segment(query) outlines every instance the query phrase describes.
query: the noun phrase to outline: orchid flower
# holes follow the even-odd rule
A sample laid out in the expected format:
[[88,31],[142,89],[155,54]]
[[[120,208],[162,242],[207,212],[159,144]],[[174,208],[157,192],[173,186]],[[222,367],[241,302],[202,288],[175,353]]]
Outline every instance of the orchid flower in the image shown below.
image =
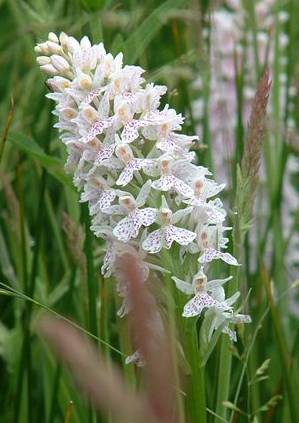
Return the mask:
[[[150,273],[163,272],[173,273],[175,267],[166,268],[158,253],[164,248],[172,252],[174,242],[179,250],[178,255],[182,268],[187,266],[185,260],[196,265],[197,261],[206,266],[214,259],[220,259],[236,266],[237,260],[224,250],[228,240],[223,236],[226,213],[218,196],[225,184],[217,184],[208,169],[199,165],[192,147],[198,139],[198,135],[185,135],[180,133],[185,119],[167,104],[160,110],[161,97],[167,92],[166,87],[147,84],[143,76],[144,70],[137,66],[123,65],[123,57],[121,53],[114,57],[106,51],[102,43],[93,45],[86,36],[79,41],[63,33],[58,36],[50,32],[48,41],[36,45],[37,61],[43,71],[49,76],[47,84],[51,91],[47,96],[56,103],[54,113],[57,118],[55,126],[59,131],[61,141],[65,144],[68,155],[65,169],[73,175],[73,180],[80,193],[80,202],[87,202],[92,219],[91,230],[104,241],[101,271],[104,277],[115,277],[118,281],[115,289],[124,301],[117,315],[122,316],[130,312],[130,300],[126,281],[122,279],[118,266],[119,257],[128,252],[136,257],[142,271],[142,281],[146,282]],[[199,276],[195,275],[188,294],[195,293],[194,298],[185,307],[184,316],[201,314],[205,308],[215,309],[222,313],[233,313],[232,306],[223,298],[224,292],[220,282],[213,288],[212,280],[202,287],[198,286]],[[184,285],[173,275],[179,289]]]

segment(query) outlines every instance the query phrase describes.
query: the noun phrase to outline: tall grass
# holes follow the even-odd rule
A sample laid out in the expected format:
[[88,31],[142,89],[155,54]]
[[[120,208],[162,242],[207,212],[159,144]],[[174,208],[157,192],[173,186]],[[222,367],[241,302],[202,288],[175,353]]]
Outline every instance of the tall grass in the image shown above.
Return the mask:
[[[79,198],[63,168],[65,152],[53,127],[50,101],[45,99],[47,88],[35,62],[34,45],[52,31],[64,31],[79,37],[86,34],[95,42],[104,41],[107,51],[125,53],[125,62],[139,64],[148,70],[147,78],[169,86],[167,102],[186,115],[185,134],[201,130],[203,143],[198,152],[199,163],[214,169],[219,153],[213,144],[213,124],[215,116],[211,115],[212,75],[218,71],[209,64],[210,41],[205,35],[213,25],[212,12],[219,2],[174,0],[138,2],[133,0],[119,2],[112,0],[40,0],[36,1],[0,0],[0,143],[0,196],[1,208],[0,231],[0,358],[1,372],[0,395],[1,422],[112,422],[114,416],[100,412],[80,393],[67,368],[61,363],[36,329],[44,311],[68,321],[88,337],[103,355],[108,374],[115,364],[120,367],[126,388],[130,387],[139,406],[143,406],[139,393],[144,383],[140,369],[124,364],[125,357],[133,351],[133,342],[129,334],[130,321],[116,317],[119,301],[111,280],[102,279],[99,270],[103,246],[89,231],[88,210],[78,202]],[[299,167],[290,173],[288,164],[298,156],[298,100],[281,91],[285,82],[280,77],[280,57],[287,56],[286,84],[298,86],[299,5],[296,0],[276,0],[272,14],[288,11],[290,20],[282,24],[277,17],[270,36],[274,46],[274,60],[269,69],[272,80],[272,91],[265,119],[265,100],[268,96],[269,80],[261,84],[257,96],[262,96],[249,124],[242,117],[242,94],[245,88],[241,72],[236,79],[239,102],[235,118],[239,124],[235,130],[237,142],[226,171],[228,175],[224,201],[231,210],[230,219],[234,227],[231,245],[242,264],[227,289],[230,294],[239,286],[246,309],[254,322],[239,329],[237,343],[233,344],[220,334],[216,344],[206,346],[204,329],[200,322],[181,318],[184,297],[173,289],[173,283],[167,274],[163,276],[162,287],[153,280],[157,303],[165,310],[175,393],[176,414],[178,422],[296,422],[299,418],[298,392],[299,388],[298,350],[299,342],[298,318],[299,302],[298,289],[299,245],[293,242],[298,231],[298,205],[286,218],[285,195],[288,184],[292,185],[292,204],[297,204]],[[254,42],[254,86],[255,92],[266,68],[260,64],[255,1],[243,1],[243,9],[250,18],[246,27]],[[203,117],[199,122],[194,111],[194,103],[199,97],[203,102]],[[281,47],[278,41],[282,31],[289,36],[289,45]],[[179,265],[166,254],[162,257],[166,268]],[[203,83],[200,93],[193,83],[200,77]],[[261,159],[263,176],[258,179],[258,164]],[[214,270],[222,276],[221,267],[217,265]],[[259,212],[266,203],[266,216]],[[287,127],[291,116],[295,127]],[[152,401],[157,400],[152,391]]]

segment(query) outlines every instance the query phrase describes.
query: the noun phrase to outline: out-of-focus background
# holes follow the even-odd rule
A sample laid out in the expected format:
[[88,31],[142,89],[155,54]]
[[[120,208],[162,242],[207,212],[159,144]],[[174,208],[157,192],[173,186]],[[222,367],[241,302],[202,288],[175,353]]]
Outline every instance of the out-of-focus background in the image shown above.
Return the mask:
[[[247,308],[254,319],[247,339],[256,334],[248,365],[249,375],[242,392],[247,411],[254,410],[267,403],[266,409],[257,412],[257,422],[291,422],[289,396],[291,381],[286,376],[285,368],[291,366],[294,380],[298,381],[299,311],[298,280],[299,274],[299,156],[298,112],[299,68],[299,3],[295,0],[218,1],[200,0],[135,1],[91,0],[0,0],[0,279],[1,284],[0,299],[0,422],[94,422],[90,406],[80,395],[67,370],[60,364],[33,328],[42,311],[47,308],[71,319],[107,343],[121,350],[126,347],[115,311],[119,302],[109,281],[103,281],[99,274],[101,246],[86,229],[86,210],[78,201],[78,195],[63,168],[65,152],[53,127],[56,118],[50,113],[54,105],[46,97],[45,79],[35,61],[34,44],[45,39],[49,31],[64,32],[77,37],[88,35],[93,42],[104,42],[106,50],[114,54],[123,51],[126,64],[138,64],[146,69],[146,80],[168,85],[168,93],[164,101],[186,116],[184,128],[186,134],[199,134],[201,142],[198,152],[199,162],[213,170],[216,181],[227,184],[222,200],[231,211],[235,204],[237,165],[242,157],[247,122],[257,85],[266,67],[271,71],[272,87],[268,110],[268,133],[264,141],[261,174],[254,211],[255,217],[245,244],[244,267],[244,286],[251,290]],[[216,351],[206,369],[208,406],[213,409]],[[121,365],[122,357],[104,346],[104,353]],[[277,301],[272,308],[265,288],[268,282]],[[238,363],[232,378],[232,391],[236,388],[241,369]],[[96,326],[91,320],[89,310],[93,301],[98,318]],[[265,379],[258,382],[253,376],[264,362],[260,377]],[[237,347],[233,347],[236,360],[242,361]],[[94,298],[90,298],[89,283],[94,285]],[[125,368],[126,376],[129,380],[134,370]],[[254,421],[239,413],[240,421]]]

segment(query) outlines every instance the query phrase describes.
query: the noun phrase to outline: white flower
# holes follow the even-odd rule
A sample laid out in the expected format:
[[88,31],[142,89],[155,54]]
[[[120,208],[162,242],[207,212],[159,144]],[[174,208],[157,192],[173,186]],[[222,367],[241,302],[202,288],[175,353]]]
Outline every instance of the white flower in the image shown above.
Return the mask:
[[[157,253],[163,248],[169,249],[174,241],[183,246],[185,246],[192,242],[197,235],[193,232],[173,225],[172,223],[175,223],[182,218],[181,210],[173,214],[171,210],[167,208],[162,208],[160,214],[161,222],[163,226],[159,229],[154,231],[149,234],[142,244],[143,249],[147,251],[152,254]],[[191,211],[184,209],[184,214]]]
[[157,180],[153,181],[152,186],[155,189],[165,192],[173,190],[174,191],[185,197],[193,196],[193,189],[189,186],[183,181],[174,175],[176,165],[175,161],[170,158],[164,158],[160,164],[160,169],[161,177]]
[[118,178],[116,184],[120,186],[125,186],[134,178],[134,173],[139,171],[149,166],[154,165],[154,161],[150,159],[135,158],[133,154],[132,149],[127,144],[116,147],[116,154],[117,156],[125,166]]
[[[233,342],[237,341],[236,331],[231,329],[229,326],[231,324],[236,325],[240,324],[251,323],[251,318],[249,315],[241,314],[237,312],[233,312],[232,310],[228,311],[222,311],[216,308],[216,309],[211,310],[207,313],[211,313],[212,317],[208,338],[210,340],[214,331],[221,327],[221,331],[227,334]],[[241,293],[237,292],[232,296],[225,300],[225,304],[231,307],[237,300]]]
[[[212,260],[220,258],[228,263],[238,264],[230,254],[222,252],[228,241],[223,235],[226,213],[220,200],[216,197],[224,186],[212,180],[209,170],[195,163],[195,153],[189,150],[198,136],[188,136],[180,133],[184,118],[168,105],[159,111],[161,96],[165,94],[166,87],[146,84],[143,76],[144,70],[138,66],[123,65],[123,57],[121,53],[114,57],[105,51],[103,43],[92,45],[87,36],[79,41],[62,32],[59,37],[51,32],[47,41],[36,46],[38,64],[50,77],[47,82],[51,92],[47,97],[56,102],[54,113],[57,118],[55,126],[59,131],[61,141],[65,144],[68,154],[66,170],[73,173],[73,182],[80,192],[80,202],[87,202],[92,220],[91,229],[97,237],[104,238],[102,274],[106,277],[114,276],[118,281],[115,288],[124,301],[117,315],[122,316],[130,311],[128,281],[123,280],[118,263],[121,256],[128,252],[134,255],[139,263],[144,283],[147,279],[149,272],[170,272],[159,263],[159,253],[162,248],[171,249],[174,242],[178,244],[178,258],[183,266],[187,257],[193,265],[198,261],[207,264]],[[204,291],[195,284],[191,285],[195,297],[184,307],[187,315],[200,314],[204,308],[214,309],[231,315],[233,310],[225,298],[222,286],[223,281],[208,281]],[[154,259],[148,254],[158,254]],[[220,323],[216,318],[215,327]],[[126,187],[124,192],[119,187]]]
[[155,208],[148,207],[141,209],[137,208],[141,206],[145,203],[145,198],[137,197],[136,202],[133,197],[129,195],[127,195],[120,197],[120,212],[127,214],[127,217],[119,221],[113,230],[113,235],[120,240],[124,242],[128,241],[132,238],[136,238],[138,235],[141,227],[147,227],[154,223],[157,217],[157,209]]
[[197,242],[199,249],[202,253],[198,260],[200,264],[205,264],[217,259],[220,259],[231,265],[237,266],[238,264],[237,260],[229,253],[220,251],[222,248],[226,248],[227,238],[223,237],[223,231],[229,228],[225,228],[220,224],[215,225],[206,225],[200,226],[197,230]]
[[144,89],[137,92],[136,112],[139,113],[144,112],[149,113],[157,109],[160,104],[160,100],[161,96],[165,94],[168,88],[164,86],[156,86],[152,83],[146,85]]
[[161,151],[168,153],[175,153],[182,157],[186,158],[188,160],[193,160],[196,153],[188,152],[193,140],[198,140],[198,136],[187,136],[182,134],[178,134],[174,132],[170,132],[166,137],[161,137],[156,145]]
[[108,208],[115,199],[118,194],[118,191],[110,187],[107,182],[103,177],[99,176],[95,177],[89,179],[85,185],[79,201],[84,202],[88,201],[89,203],[90,214],[93,215],[99,211],[103,211]]
[[146,115],[145,119],[151,124],[143,130],[143,134],[146,138],[154,140],[160,138],[166,138],[171,131],[181,130],[181,125],[183,124],[184,120],[181,114],[177,114],[175,110],[169,108],[169,105],[166,105],[162,111],[154,111]]
[[229,324],[251,323],[251,319],[250,316],[233,312],[232,306],[239,297],[240,293],[236,292],[232,297],[225,299],[225,292],[223,288],[223,285],[233,278],[231,277],[208,281],[202,267],[193,279],[191,283],[172,277],[178,289],[188,295],[195,294],[192,299],[188,301],[184,307],[183,316],[186,317],[193,317],[200,316],[204,311],[208,316],[212,316],[208,338],[210,340],[214,331],[221,327],[221,332],[228,334],[232,341],[236,341],[236,332],[229,328]]
[[228,312],[230,313],[224,312],[220,313],[217,309],[212,311],[213,315],[212,323],[210,327],[209,340],[211,339],[213,332],[217,330],[220,327],[222,327],[222,332],[227,334],[232,341],[235,342],[237,341],[237,336],[236,331],[229,328],[229,324],[237,325],[240,324],[251,323],[251,317],[248,315],[238,313]]
[[192,284],[174,277],[172,277],[178,289],[188,295],[195,294],[193,298],[185,305],[183,315],[185,317],[193,317],[201,314],[205,308],[215,308],[222,311],[227,310],[231,310],[230,306],[225,301],[225,294],[222,285],[229,281],[233,277],[229,277],[225,279],[212,280],[208,282],[203,270],[202,266],[198,273],[193,277]]

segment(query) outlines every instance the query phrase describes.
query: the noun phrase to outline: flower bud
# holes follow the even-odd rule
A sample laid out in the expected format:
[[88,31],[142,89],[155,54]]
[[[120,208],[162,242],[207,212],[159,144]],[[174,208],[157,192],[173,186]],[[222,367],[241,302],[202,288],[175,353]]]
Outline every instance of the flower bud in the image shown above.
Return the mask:
[[165,176],[169,174],[170,166],[170,160],[166,159],[163,159],[161,162],[161,173],[164,177]]
[[78,84],[80,88],[87,91],[91,89],[92,85],[92,80],[90,76],[86,74],[82,73],[77,79]]
[[125,124],[126,123],[130,120],[132,116],[131,115],[130,110],[128,104],[124,102],[124,103],[119,106],[116,111],[116,113],[120,121]]
[[48,47],[48,42],[43,42],[45,43],[39,43],[35,48],[35,52],[39,54],[45,55],[49,55],[50,54],[49,45]]
[[115,152],[118,158],[125,163],[127,163],[134,158],[133,153],[131,149],[128,145],[121,145],[116,148]]
[[59,36],[59,40],[61,45],[63,48],[67,48],[67,45],[69,37],[63,32],[61,32]]
[[38,56],[36,59],[37,63],[41,66],[48,64],[52,63],[51,62],[50,58],[47,56]]
[[70,69],[69,63],[61,56],[55,54],[51,56],[51,60],[52,64],[59,72],[63,73],[68,70]]
[[53,91],[59,91],[63,92],[65,89],[70,87],[70,81],[67,79],[60,76],[56,76],[55,78],[48,80],[48,84],[52,87]]
[[166,226],[170,224],[172,219],[172,211],[168,208],[162,208],[160,213],[162,224]]
[[40,66],[41,70],[48,74],[49,75],[53,76],[57,74],[57,69],[51,64],[48,64]]
[[76,118],[78,114],[77,110],[74,110],[76,109],[69,107],[65,107],[67,108],[62,109],[62,114],[65,119],[70,120]]
[[85,36],[81,39],[80,44],[81,48],[86,49],[92,48],[91,47],[91,43],[88,37],[86,36]]
[[48,40],[57,44],[59,44],[59,40],[55,33],[54,32],[50,32],[48,35]]
[[80,45],[78,41],[73,37],[68,37],[67,42],[67,46],[68,50],[72,53],[75,51],[80,49]]
[[61,54],[63,50],[62,51],[62,47],[58,44],[55,44],[57,43],[51,41],[47,41],[46,44],[48,48],[50,54]]
[[38,45],[37,44],[34,48],[34,51],[38,54],[43,54],[44,53],[42,48]]
[[119,201],[120,205],[124,206],[128,211],[133,211],[136,207],[136,203],[134,199],[130,196],[121,196],[119,199]]
[[207,286],[207,277],[204,273],[202,269],[201,269],[197,275],[195,277],[193,281],[193,286],[196,293],[205,292],[206,292]]
[[91,106],[88,106],[84,108],[82,112],[83,117],[89,122],[92,123],[96,122],[98,119],[98,114],[96,110]]

